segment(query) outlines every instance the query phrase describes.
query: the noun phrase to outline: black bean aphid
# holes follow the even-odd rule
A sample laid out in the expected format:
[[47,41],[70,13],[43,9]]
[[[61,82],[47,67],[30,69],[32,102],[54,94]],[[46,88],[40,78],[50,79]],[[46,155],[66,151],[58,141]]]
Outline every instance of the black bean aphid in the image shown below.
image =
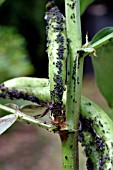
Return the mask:
[[76,1],[75,0],[71,0],[73,1],[69,1],[71,2],[66,4],[72,9],[74,9]]
[[65,156],[65,159],[68,160],[68,158],[69,157]]

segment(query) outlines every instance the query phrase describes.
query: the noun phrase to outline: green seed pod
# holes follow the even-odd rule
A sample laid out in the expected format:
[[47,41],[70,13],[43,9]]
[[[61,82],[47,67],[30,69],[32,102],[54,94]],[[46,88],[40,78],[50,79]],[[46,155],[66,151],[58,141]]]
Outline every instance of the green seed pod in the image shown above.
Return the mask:
[[57,104],[62,105],[62,99],[63,93],[65,89],[66,71],[66,65],[67,49],[66,28],[65,19],[56,6],[52,7],[53,4],[49,5],[51,4],[49,2],[48,12],[46,12],[45,18],[47,22],[46,32],[47,34],[47,50],[49,61],[49,70],[50,88],[50,92],[51,100],[52,102],[56,102]]

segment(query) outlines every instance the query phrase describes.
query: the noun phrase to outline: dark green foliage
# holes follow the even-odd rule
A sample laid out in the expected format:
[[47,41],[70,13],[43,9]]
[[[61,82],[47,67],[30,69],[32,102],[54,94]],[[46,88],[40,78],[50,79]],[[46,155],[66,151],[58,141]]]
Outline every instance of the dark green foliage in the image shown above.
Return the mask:
[[0,24],[2,25],[15,26],[20,34],[25,37],[26,42],[26,46],[30,57],[33,64],[35,68],[35,75],[38,77],[47,77],[48,74],[47,69],[47,59],[45,55],[45,49],[46,51],[45,44],[45,28],[44,17],[46,0],[41,1],[37,0],[32,1],[32,0],[27,1],[25,0],[16,0],[18,1],[12,0],[8,0],[1,6],[0,11]]

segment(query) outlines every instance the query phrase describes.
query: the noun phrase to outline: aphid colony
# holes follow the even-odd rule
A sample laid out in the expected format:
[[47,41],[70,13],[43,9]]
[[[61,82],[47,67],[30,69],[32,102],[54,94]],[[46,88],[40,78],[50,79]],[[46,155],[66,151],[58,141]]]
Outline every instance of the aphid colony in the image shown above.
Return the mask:
[[[54,2],[51,2],[47,7],[48,12],[47,10],[45,17],[47,24],[46,28],[47,38],[47,50],[49,62],[49,69],[50,91],[50,102],[48,106],[46,101],[42,101],[36,97],[32,95],[29,95],[29,93],[22,92],[14,88],[8,89],[10,88],[5,87],[4,84],[0,85],[0,97],[5,98],[9,98],[13,100],[16,99],[21,99],[28,100],[34,102],[35,102],[40,105],[44,105],[48,107],[47,108],[40,116],[41,117],[45,116],[46,112],[47,114],[50,109],[52,115],[54,119],[50,121],[52,122],[54,120],[53,125],[56,121],[56,126],[61,125],[61,121],[65,123],[65,108],[64,108],[62,100],[63,94],[65,90],[66,72],[66,59],[69,52],[67,49],[68,44],[66,40],[70,41],[69,40],[66,35],[66,28],[65,19],[61,13],[60,12],[57,6],[54,5]],[[88,157],[87,164],[87,168],[88,170],[93,169],[97,169],[101,170],[106,169],[106,165],[109,164],[109,165],[113,165],[113,156],[112,150],[113,146],[113,142],[108,142],[109,136],[109,130],[104,127],[106,122],[104,122],[100,121],[99,115],[95,117],[91,116],[92,112],[93,111],[89,109],[87,116],[83,116],[82,113],[80,117],[81,126],[79,130],[79,140],[85,148],[86,156]],[[73,72],[71,76],[74,81],[74,89],[75,91],[76,80],[79,85],[79,76],[75,79],[74,75],[76,74],[76,67],[80,68],[79,67],[79,62],[77,66],[76,64],[76,58],[74,61]],[[76,1],[72,0],[70,4],[67,4],[70,8],[74,9],[74,8]],[[90,108],[92,103],[88,102],[84,104],[86,105],[85,106]],[[64,159],[68,161],[68,156],[66,155]],[[74,19],[74,15],[72,15],[70,19]],[[70,145],[70,148],[73,149],[73,145]],[[70,73],[68,70],[67,74],[70,75]],[[74,98],[72,102],[76,102]],[[36,118],[40,117],[39,116],[39,115],[35,117]],[[107,135],[105,137],[105,131]],[[66,133],[68,133],[67,130]],[[111,168],[108,169],[111,170]],[[72,100],[72,95],[71,98]],[[98,126],[98,131],[97,129]]]
[[87,158],[87,168],[88,170],[92,169],[96,169],[103,170],[108,168],[108,170],[111,170],[111,166],[113,166],[113,153],[112,148],[113,148],[110,136],[110,132],[109,126],[107,123],[106,118],[101,119],[102,117],[102,116],[99,112],[94,114],[95,110],[92,109],[92,104],[89,102],[84,103],[84,104],[87,109],[88,112],[86,117],[81,114],[80,117],[80,123],[81,121],[79,132],[79,140],[82,144],[82,145],[85,149],[84,148]]
[[0,91],[0,97],[4,98],[8,98],[6,99],[10,98],[11,100],[20,99],[26,100],[37,103],[37,104],[41,104],[41,105],[45,103],[40,101],[42,100],[37,99],[39,98],[32,95],[30,95],[26,92],[27,93],[18,90],[15,88],[10,89],[4,86],[6,85],[2,84],[0,85],[0,89],[1,93]]
[[52,5],[48,6],[48,10],[46,13],[45,17],[47,24],[46,28],[47,38],[47,50],[49,62],[49,73],[50,87],[50,91],[51,103],[53,103],[53,108],[54,106],[53,112],[52,114],[54,118],[62,115],[62,104],[63,104],[62,100],[63,94],[65,90],[66,71],[66,66],[67,48],[67,43],[66,32],[65,19],[61,13],[60,12],[57,6],[54,6],[54,4],[50,4]]

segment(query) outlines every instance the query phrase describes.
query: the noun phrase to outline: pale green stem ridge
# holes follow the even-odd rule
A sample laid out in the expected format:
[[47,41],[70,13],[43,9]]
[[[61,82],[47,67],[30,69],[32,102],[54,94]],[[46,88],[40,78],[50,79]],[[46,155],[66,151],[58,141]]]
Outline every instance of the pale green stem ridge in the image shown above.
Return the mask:
[[[68,73],[67,80],[67,90],[66,109],[66,124],[71,128],[76,130],[76,133],[73,135],[72,133],[70,136],[66,141],[62,142],[64,146],[68,148],[69,142],[72,144],[71,153],[70,159],[67,160],[68,164],[70,164],[72,170],[77,170],[79,169],[78,156],[78,133],[79,113],[80,109],[81,91],[82,82],[83,64],[83,58],[80,58],[79,53],[78,55],[77,50],[81,48],[82,44],[81,43],[81,31],[80,12],[80,4],[79,0],[65,0],[66,19],[67,37],[69,39],[68,48],[69,52],[68,50],[67,69],[67,75]],[[64,151],[67,149],[63,149],[63,160],[65,160],[65,158],[67,155],[66,156]],[[69,169],[67,167],[63,166],[63,170]],[[67,152],[69,151],[70,152],[68,149]]]
[[80,13],[79,8],[79,0],[75,1],[67,0],[65,1],[66,15],[66,20],[67,36],[69,39],[69,51],[67,73],[68,73],[67,84],[67,95],[66,114],[66,124],[73,128],[77,128],[76,125],[75,125],[78,120],[78,116],[80,103],[81,89],[81,80],[82,74],[83,60],[79,59],[79,54],[78,56],[77,51],[80,47],[81,49],[81,30],[80,26],[81,26],[80,22],[80,18],[79,13]]

